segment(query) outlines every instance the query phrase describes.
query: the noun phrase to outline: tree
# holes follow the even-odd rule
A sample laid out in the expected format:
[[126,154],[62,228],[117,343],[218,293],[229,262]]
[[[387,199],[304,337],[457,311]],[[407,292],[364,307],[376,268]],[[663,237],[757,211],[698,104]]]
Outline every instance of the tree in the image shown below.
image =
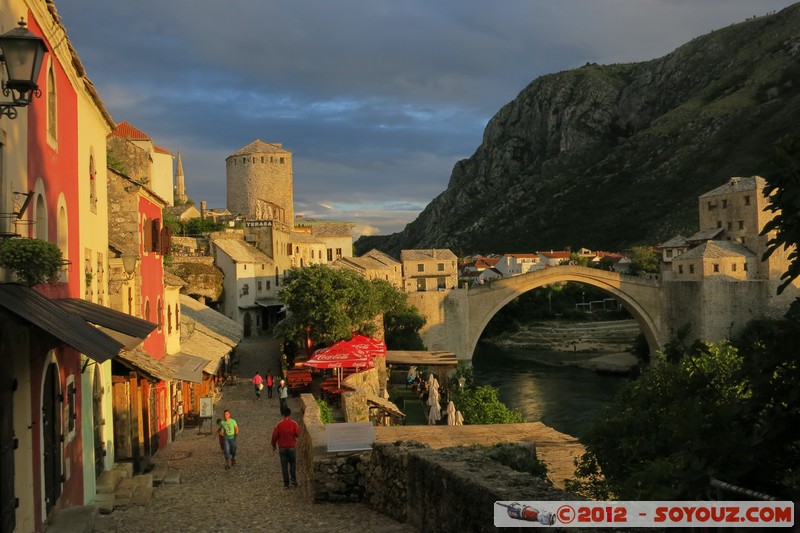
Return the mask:
[[793,247],[788,257],[790,263],[788,269],[781,277],[783,281],[776,291],[780,294],[800,275],[800,253],[798,249],[800,242],[800,219],[797,215],[800,208],[800,134],[794,134],[781,138],[776,145],[777,153],[772,165],[775,170],[765,175],[766,185],[764,192],[768,197],[768,204],[766,209],[774,214],[773,219],[766,224],[760,234],[765,235],[774,234],[767,242],[767,250],[761,259],[765,260],[778,249]]
[[496,424],[519,423],[523,422],[522,414],[517,410],[511,410],[499,400],[497,389],[489,385],[472,388],[457,389],[451,387],[452,400],[462,414],[465,424]]
[[380,280],[368,281],[356,272],[346,269],[336,269],[321,265],[313,265],[303,269],[292,269],[287,276],[280,296],[291,312],[289,317],[280,323],[279,334],[301,346],[310,340],[314,344],[328,344],[351,337],[354,332],[372,336],[377,330],[376,318],[383,314],[385,342],[390,349],[424,349],[419,331],[426,321],[416,308],[408,304],[407,295],[387,282]]
[[758,466],[753,464],[755,439],[743,414],[748,398],[747,383],[742,373],[744,359],[730,343],[723,343],[706,345],[706,350],[694,357],[688,354],[674,363],[663,362],[647,368],[639,379],[627,385],[592,426],[583,441],[588,451],[579,459],[576,473],[580,480],[569,487],[591,497],[606,498],[612,494],[620,499],[637,500],[685,500],[706,499],[712,495],[709,480],[710,475],[727,480],[742,480]]
[[652,246],[636,246],[631,249],[629,256],[631,263],[629,269],[630,274],[634,275],[638,275],[642,273],[658,273],[660,269],[660,259],[658,254]]

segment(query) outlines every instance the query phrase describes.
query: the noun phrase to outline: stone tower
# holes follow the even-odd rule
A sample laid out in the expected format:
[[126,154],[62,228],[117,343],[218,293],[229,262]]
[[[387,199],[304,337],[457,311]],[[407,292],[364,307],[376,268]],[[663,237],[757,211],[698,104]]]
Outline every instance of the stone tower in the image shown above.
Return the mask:
[[294,217],[293,208],[293,188],[292,153],[282,148],[281,143],[267,143],[260,140],[256,140],[226,158],[227,196],[227,209],[234,214],[240,214],[252,220],[278,220],[292,226]]
[[179,204],[184,204],[187,200],[185,189],[185,181],[180,151],[178,151],[177,158],[177,164],[175,180],[175,201]]

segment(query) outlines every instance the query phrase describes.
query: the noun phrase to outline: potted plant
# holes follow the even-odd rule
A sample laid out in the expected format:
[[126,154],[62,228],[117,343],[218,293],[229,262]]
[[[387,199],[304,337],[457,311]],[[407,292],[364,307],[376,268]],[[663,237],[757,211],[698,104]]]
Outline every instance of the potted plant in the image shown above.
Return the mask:
[[38,284],[52,282],[56,280],[63,263],[61,250],[53,243],[38,239],[7,239],[0,242],[0,266],[13,272],[20,282],[28,286],[33,286]]

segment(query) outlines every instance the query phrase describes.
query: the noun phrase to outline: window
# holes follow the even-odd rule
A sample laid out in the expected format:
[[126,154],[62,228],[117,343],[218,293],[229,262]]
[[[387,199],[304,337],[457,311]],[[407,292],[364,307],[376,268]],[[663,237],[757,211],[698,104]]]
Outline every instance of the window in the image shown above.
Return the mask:
[[336,248],[336,259],[341,259],[342,257],[342,249],[340,248]]
[[263,156],[261,156],[261,162],[262,164],[265,163],[265,157]]
[[167,309],[167,319],[168,333],[171,334],[173,329],[172,322],[172,307],[170,304]]
[[442,276],[438,277],[437,278],[437,289],[442,290],[446,288],[446,277]]
[[284,157],[280,157],[279,159],[279,163],[282,164],[284,164],[285,160],[284,161]]
[[746,261],[743,265],[743,271],[746,272],[747,272],[748,268],[747,269],[747,265]]
[[678,272],[679,274],[683,274],[683,267],[684,266],[680,265],[678,267]]
[[76,428],[77,411],[76,406],[76,397],[75,376],[71,374],[67,379],[66,387],[67,389],[67,408],[68,438],[71,440],[74,436]]
[[673,256],[673,251],[672,249],[668,249],[667,251],[666,249],[666,257],[668,258],[672,258]]
[[730,222],[727,222],[727,230],[731,231],[733,226],[732,222],[728,221]]
[[299,246],[296,246],[295,249],[295,253],[299,255],[300,253],[300,251]]
[[145,303],[145,320],[150,321],[150,303],[148,298]]
[[292,256],[293,254],[293,247],[291,243],[287,243],[287,255]]
[[714,209],[716,206],[715,202],[709,201],[708,200],[707,205],[709,211]]
[[728,204],[728,200],[727,199],[723,199],[722,202],[722,208],[725,209],[726,209]]
[[162,332],[163,326],[163,303],[160,297],[157,300],[157,329]]
[[738,220],[738,228],[739,230],[743,230],[744,228],[744,221],[740,220],[739,222]]
[[268,280],[266,280],[266,290],[270,290],[271,286],[271,282]]
[[417,267],[417,271],[420,272],[424,272],[424,264],[418,264]]
[[719,264],[713,264],[713,272],[718,273],[719,271]]
[[313,249],[311,249],[311,259],[314,259],[315,257],[315,250]]
[[274,156],[270,156],[269,158],[269,162],[272,163],[274,162]]
[[734,262],[731,266],[733,272],[736,272],[737,270],[737,266]]
[[52,64],[48,67],[47,82],[47,135],[48,141],[52,144],[57,144],[57,102],[56,81],[52,65]]
[[750,197],[751,196],[748,195],[744,196],[744,204],[745,206],[749,206],[750,204]]
[[175,310],[175,326],[177,331],[180,331],[180,305],[176,303]]
[[243,264],[243,270],[245,270],[246,272],[247,268],[247,264],[245,264],[247,263]]
[[425,292],[426,290],[426,282],[425,278],[420,278],[418,279],[417,280],[417,292]]
[[328,262],[332,262],[333,260],[333,249],[329,248],[327,250],[327,260]]
[[722,226],[722,222],[718,220],[716,223],[717,224],[717,228],[721,228]]
[[248,295],[249,293],[249,284],[244,284],[242,285],[241,296]]
[[279,269],[276,265],[275,270],[275,279],[274,277],[275,282],[275,286],[276,288],[279,287]]
[[439,272],[443,272],[445,270],[445,266],[444,263],[438,263],[437,265],[437,269]]
[[97,202],[96,179],[96,171],[93,152],[90,149],[89,164],[89,199],[90,209],[92,213],[97,213]]
[[689,267],[689,272],[690,274],[694,274],[694,264],[690,264]]
[[257,291],[259,291],[259,292],[263,290],[263,284],[261,280],[257,281]]

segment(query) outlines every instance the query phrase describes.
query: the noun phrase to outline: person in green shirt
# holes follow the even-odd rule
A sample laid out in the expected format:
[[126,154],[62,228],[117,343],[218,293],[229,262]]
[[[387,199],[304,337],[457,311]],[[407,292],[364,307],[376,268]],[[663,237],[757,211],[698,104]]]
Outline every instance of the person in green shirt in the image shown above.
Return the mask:
[[236,439],[240,430],[235,420],[231,418],[231,412],[226,409],[224,412],[224,420],[219,422],[219,435],[223,437],[223,448],[226,464],[224,469],[228,469],[232,466],[236,466],[236,462],[235,458],[237,449],[237,444]]

